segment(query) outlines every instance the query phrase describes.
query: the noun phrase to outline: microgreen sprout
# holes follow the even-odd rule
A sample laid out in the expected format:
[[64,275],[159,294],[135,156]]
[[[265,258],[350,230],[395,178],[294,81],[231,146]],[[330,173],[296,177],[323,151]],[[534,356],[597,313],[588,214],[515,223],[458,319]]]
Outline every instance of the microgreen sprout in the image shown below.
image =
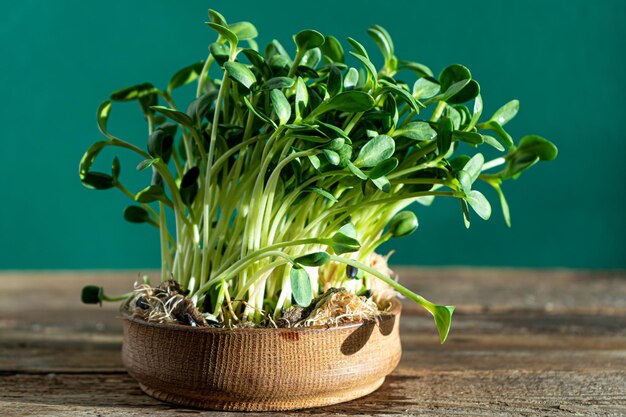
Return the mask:
[[[267,315],[277,319],[283,310],[295,303],[305,307],[323,290],[320,277],[333,270],[332,282],[358,294],[369,293],[371,279],[380,279],[426,309],[434,318],[442,344],[447,337],[454,307],[433,304],[367,263],[379,244],[414,233],[418,226],[417,216],[406,208],[414,203],[430,204],[435,197],[458,198],[466,227],[470,226],[470,207],[481,219],[489,219],[492,207],[478,187],[483,182],[497,191],[506,223],[510,224],[509,210],[500,185],[506,179],[515,178],[539,161],[555,159],[558,149],[540,136],[526,136],[516,143],[503,127],[518,113],[519,102],[512,100],[487,119],[481,119],[483,108],[479,85],[466,67],[457,64],[448,66],[437,76],[423,64],[397,59],[389,32],[377,25],[367,31],[381,51],[384,64],[376,69],[363,45],[350,37],[347,55],[338,39],[307,29],[294,36],[295,55],[275,39],[260,52],[256,42],[257,30],[250,22],[227,23],[223,16],[211,9],[207,25],[217,36],[206,59],[179,70],[162,90],[147,82],[114,92],[97,110],[97,125],[106,139],[93,144],[80,161],[80,178],[85,186],[99,190],[117,188],[135,202],[123,211],[127,222],[149,224],[160,232],[162,280],[175,279],[198,308],[226,321],[260,323]],[[143,147],[118,137],[106,127],[114,102],[138,101],[147,123],[147,146]],[[93,161],[106,148],[120,148],[137,154],[137,170],[151,172],[149,186],[132,192],[123,183],[119,160],[113,159],[111,174],[92,170]],[[174,91],[195,82],[196,98],[185,108],[176,105]],[[99,287],[86,287],[82,299],[88,303],[109,300]],[[486,145],[503,154],[489,161],[478,150]]]

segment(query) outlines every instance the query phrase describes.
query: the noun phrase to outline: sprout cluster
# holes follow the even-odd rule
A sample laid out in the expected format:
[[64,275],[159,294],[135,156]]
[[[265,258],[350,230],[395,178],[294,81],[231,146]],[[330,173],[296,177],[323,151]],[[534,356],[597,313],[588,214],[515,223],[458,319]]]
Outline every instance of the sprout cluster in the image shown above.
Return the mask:
[[[494,188],[500,196],[504,217],[509,222],[508,209],[500,186],[503,180],[515,178],[538,161],[555,159],[557,151],[553,144],[538,136],[524,136],[517,144],[502,127],[518,113],[518,101],[510,101],[487,120],[481,120],[482,104],[479,84],[464,65],[449,65],[437,76],[421,63],[400,60],[395,56],[393,42],[385,29],[376,25],[367,31],[384,56],[384,66],[376,68],[364,47],[352,37],[347,40],[351,49],[347,55],[338,39],[307,29],[294,36],[296,51],[294,57],[275,39],[260,52],[256,43],[257,29],[249,22],[227,23],[223,16],[210,9],[208,26],[217,33],[217,40],[210,45],[208,58],[178,71],[163,91],[148,83],[118,90],[96,112],[99,129],[106,139],[91,146],[80,162],[80,178],[85,186],[96,189],[117,188],[135,202],[124,211],[126,221],[151,224],[160,231],[163,280],[174,278],[199,308],[222,320],[262,322],[270,315],[276,318],[293,303],[306,307],[329,281],[357,293],[369,289],[372,279],[379,278],[424,307],[433,315],[443,342],[448,334],[453,307],[434,305],[367,264],[377,246],[391,238],[409,235],[418,227],[414,212],[403,210],[414,202],[429,205],[435,196],[457,198],[467,227],[470,221],[470,208],[485,221],[491,214],[491,205],[475,185],[480,181]],[[92,171],[92,163],[105,147],[125,148],[140,156],[137,169],[152,171],[150,186],[136,192],[123,186],[118,158],[113,161],[111,174]],[[148,125],[147,146],[140,147],[107,131],[112,102],[137,100]],[[185,108],[175,104],[174,90],[196,81],[196,98]],[[503,153],[501,157],[487,161],[477,149],[486,145]],[[172,210],[175,224],[168,224],[167,210]],[[90,298],[102,300],[104,295],[100,290]],[[219,78],[209,76],[219,68]]]

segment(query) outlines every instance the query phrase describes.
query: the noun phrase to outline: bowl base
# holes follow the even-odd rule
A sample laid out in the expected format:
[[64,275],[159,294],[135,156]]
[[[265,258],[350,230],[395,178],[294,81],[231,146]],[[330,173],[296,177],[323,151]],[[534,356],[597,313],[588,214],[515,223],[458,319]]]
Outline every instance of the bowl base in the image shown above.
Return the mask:
[[260,399],[246,400],[242,400],[231,398],[220,398],[217,394],[214,398],[210,398],[199,399],[166,392],[139,383],[141,390],[153,398],[166,402],[195,408],[222,411],[283,411],[326,406],[345,402],[365,396],[377,390],[384,382],[384,377],[367,385],[361,385],[358,389],[352,388],[342,391],[335,392],[331,395],[325,396],[314,396],[284,400]]

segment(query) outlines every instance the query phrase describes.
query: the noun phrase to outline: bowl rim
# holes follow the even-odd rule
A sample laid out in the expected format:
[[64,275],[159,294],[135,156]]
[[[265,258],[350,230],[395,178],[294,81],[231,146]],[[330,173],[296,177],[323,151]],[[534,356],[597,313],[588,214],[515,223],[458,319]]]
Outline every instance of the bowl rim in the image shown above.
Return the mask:
[[118,316],[121,320],[141,325],[147,327],[151,327],[161,329],[167,329],[181,332],[202,333],[222,333],[226,334],[247,333],[270,334],[283,333],[285,332],[292,333],[296,332],[302,334],[346,330],[355,328],[372,323],[376,324],[397,317],[400,313],[402,308],[402,304],[396,297],[389,300],[392,306],[389,311],[374,319],[360,321],[356,321],[338,325],[321,325],[291,328],[234,328],[196,327],[175,323],[160,323],[150,322],[140,318],[124,315]]

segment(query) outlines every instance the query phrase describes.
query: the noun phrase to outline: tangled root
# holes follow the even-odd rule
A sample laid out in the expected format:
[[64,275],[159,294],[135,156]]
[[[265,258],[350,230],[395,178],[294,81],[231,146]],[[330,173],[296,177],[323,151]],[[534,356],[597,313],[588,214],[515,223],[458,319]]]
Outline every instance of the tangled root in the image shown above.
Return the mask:
[[146,284],[141,284],[135,283],[134,295],[127,300],[122,306],[122,312],[131,316],[140,318],[150,322],[163,323],[175,323],[188,325],[196,327],[203,327],[208,325],[206,320],[196,307],[181,289],[178,283],[172,280],[169,280],[162,283],[156,288]]
[[362,321],[374,319],[381,315],[383,312],[379,310],[378,306],[372,299],[350,293],[344,289],[333,289],[323,295],[309,314],[307,318],[297,323],[295,327],[303,326],[330,325],[337,325],[345,323]]
[[277,322],[278,327],[303,327],[323,325],[338,325],[351,322],[357,322],[375,319],[381,315],[386,313],[388,309],[381,310],[373,299],[351,293],[342,288],[331,288],[328,291],[314,299],[310,306],[306,308],[295,306],[291,307],[284,312],[282,317]]

